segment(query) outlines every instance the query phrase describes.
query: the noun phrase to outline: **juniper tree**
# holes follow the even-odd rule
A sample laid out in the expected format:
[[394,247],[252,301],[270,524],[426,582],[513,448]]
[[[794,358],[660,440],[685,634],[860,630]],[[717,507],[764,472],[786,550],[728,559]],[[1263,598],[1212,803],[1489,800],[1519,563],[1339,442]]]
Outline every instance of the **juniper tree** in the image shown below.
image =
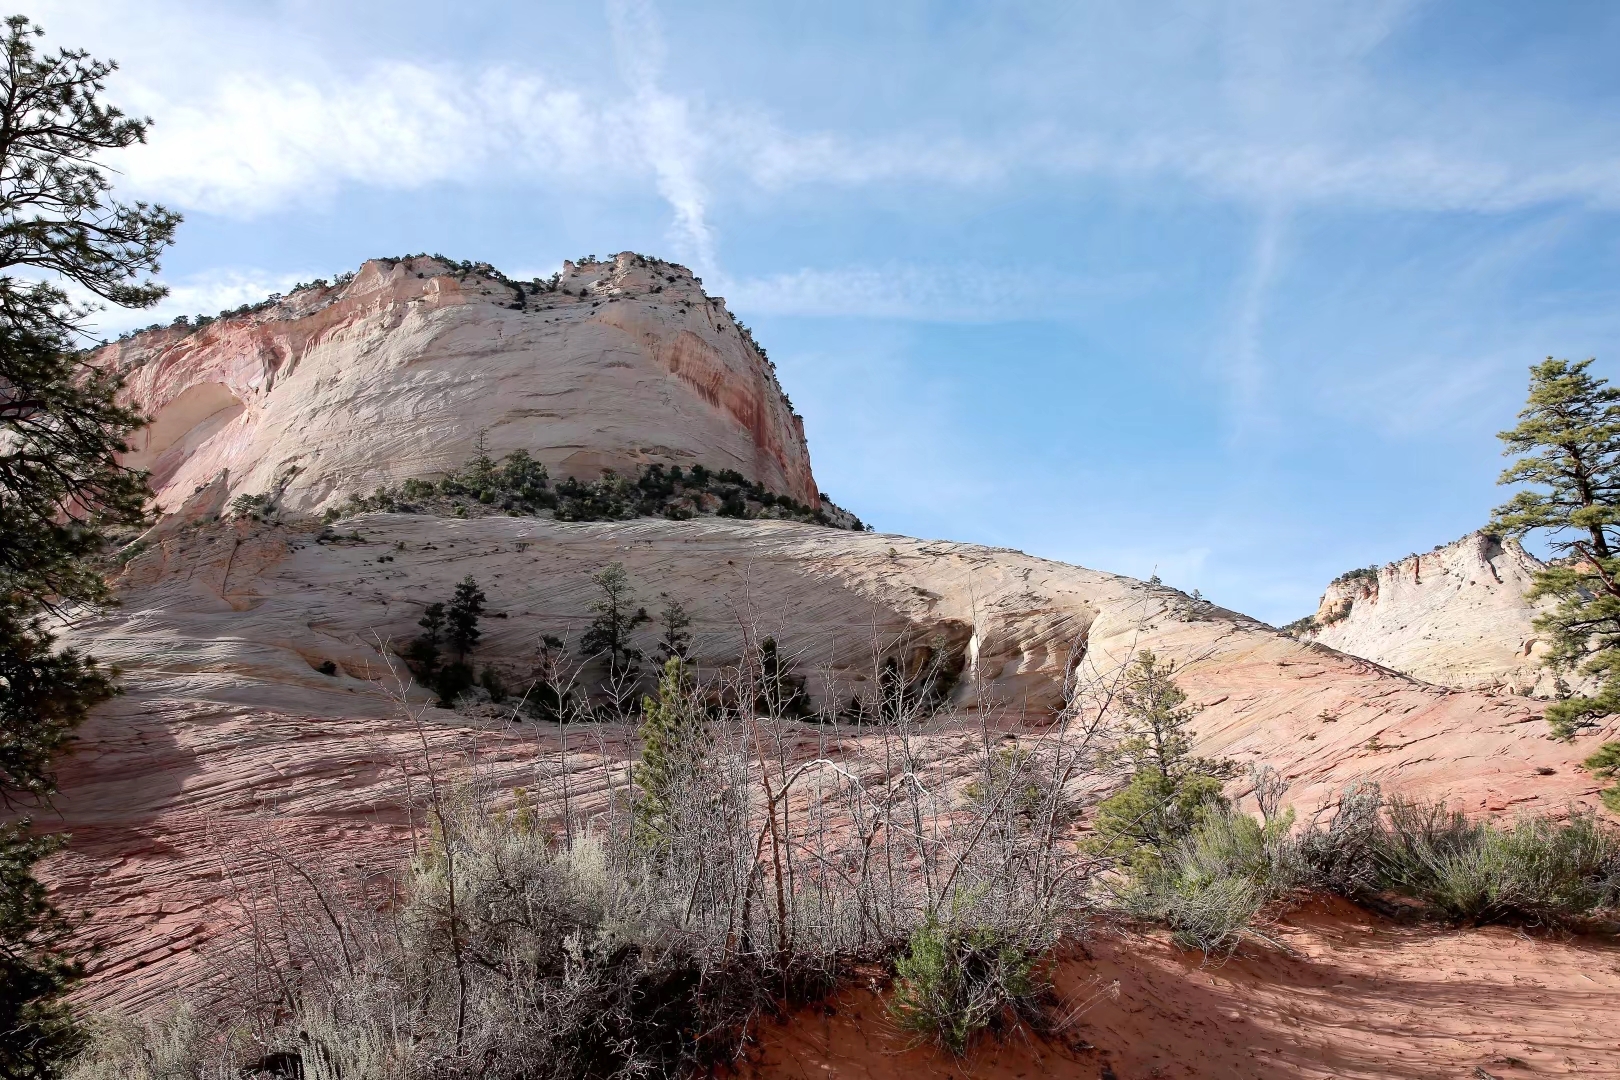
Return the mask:
[[1576,670],[1602,679],[1597,693],[1571,696],[1550,704],[1546,715],[1558,737],[1569,738],[1620,710],[1620,507],[1620,390],[1590,373],[1591,359],[1576,364],[1550,358],[1532,367],[1528,401],[1515,428],[1499,434],[1507,454],[1523,455],[1500,476],[1499,483],[1530,485],[1494,512],[1492,526],[1509,537],[1541,531],[1558,557],[1537,574],[1528,597],[1554,599],[1557,605],[1534,622],[1550,641],[1547,663],[1558,671]]
[[593,576],[592,581],[600,592],[598,598],[591,606],[595,615],[579,642],[580,654],[587,659],[601,659],[607,669],[609,686],[616,689],[638,676],[643,653],[633,645],[632,636],[635,628],[652,620],[644,608],[636,607],[628,576],[622,564],[612,563]]
[[[88,558],[101,549],[106,526],[140,523],[147,494],[143,477],[116,462],[142,417],[116,400],[121,385],[115,373],[92,366],[80,348],[97,302],[142,308],[166,294],[151,278],[180,218],[161,207],[112,199],[106,155],[144,139],[150,120],[130,118],[100,100],[113,65],[72,49],[47,54],[35,45],[41,31],[20,15],[5,21],[0,72],[0,802],[48,795],[55,788],[50,762],[91,707],[114,692],[109,677],[88,657],[56,647],[42,620],[46,613],[105,602],[108,588]],[[0,1077],[46,1076],[74,1042],[74,1028],[60,996],[79,970],[65,950],[65,926],[31,875],[34,864],[57,843],[30,836],[25,824],[0,829]],[[89,305],[68,302],[69,284],[94,298]]]

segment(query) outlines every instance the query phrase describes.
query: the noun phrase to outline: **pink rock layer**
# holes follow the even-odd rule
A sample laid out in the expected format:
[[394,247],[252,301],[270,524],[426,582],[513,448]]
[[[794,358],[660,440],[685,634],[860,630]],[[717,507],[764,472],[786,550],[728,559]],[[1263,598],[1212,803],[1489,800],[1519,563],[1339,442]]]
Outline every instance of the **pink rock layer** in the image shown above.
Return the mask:
[[607,467],[630,475],[650,463],[734,470],[813,507],[821,504],[802,429],[768,362],[723,306],[683,267],[626,253],[609,262],[565,263],[555,290],[456,269],[430,258],[368,261],[346,282],[305,288],[253,312],[221,318],[204,326],[150,330],[99,349],[95,360],[124,374],[128,399],[152,419],[134,438],[127,464],[150,470],[159,505],[168,511],[224,473],[229,497],[281,490],[284,509],[309,512],[408,478],[439,476],[470,461],[481,431],[493,456],[527,449],[557,475],[594,481]]

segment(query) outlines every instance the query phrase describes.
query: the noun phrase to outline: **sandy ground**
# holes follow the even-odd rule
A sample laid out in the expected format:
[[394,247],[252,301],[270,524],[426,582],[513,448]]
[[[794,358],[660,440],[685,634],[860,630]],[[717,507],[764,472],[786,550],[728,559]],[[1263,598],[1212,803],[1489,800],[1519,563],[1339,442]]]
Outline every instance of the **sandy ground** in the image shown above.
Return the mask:
[[1090,1005],[1054,1039],[1015,1035],[1006,1042],[981,1041],[963,1061],[927,1048],[908,1048],[870,987],[849,988],[830,1004],[765,1027],[746,1074],[758,1078],[1106,1078],[1335,1078],[1518,1078],[1548,1076],[1620,1077],[1620,943],[1495,927],[1459,930],[1393,923],[1337,900],[1311,901],[1279,917],[1273,935],[1282,949],[1255,944],[1219,966],[1173,947],[1164,935],[1127,933],[1095,936],[1063,963],[1054,981],[1067,1010]]

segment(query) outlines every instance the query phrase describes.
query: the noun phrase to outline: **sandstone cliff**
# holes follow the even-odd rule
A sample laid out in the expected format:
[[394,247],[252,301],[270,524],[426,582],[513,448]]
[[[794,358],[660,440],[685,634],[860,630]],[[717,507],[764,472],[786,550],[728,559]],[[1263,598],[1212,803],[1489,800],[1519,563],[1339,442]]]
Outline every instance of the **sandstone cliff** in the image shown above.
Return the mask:
[[731,469],[814,508],[820,503],[799,416],[794,414],[766,358],[723,306],[680,266],[624,252],[609,262],[566,263],[554,280],[513,283],[485,267],[453,266],[429,257],[371,261],[337,285],[316,284],[257,308],[194,326],[150,330],[100,349],[96,360],[125,374],[128,398],[154,421],[136,436],[128,464],[150,470],[159,505],[167,511],[224,473],[227,498],[284,487],[283,508],[310,512],[386,483],[444,473],[466,463],[482,430],[494,455],[521,448],[534,454],[555,475],[595,481],[607,467],[629,474],[649,463]]
[[1378,663],[1432,683],[1466,689],[1494,689],[1550,696],[1555,676],[1540,666],[1545,647],[1531,623],[1542,608],[1525,598],[1542,563],[1513,540],[1504,541],[1480,531],[1427,553],[1344,575],[1329,585],[1315,614],[1298,626],[1301,637]]

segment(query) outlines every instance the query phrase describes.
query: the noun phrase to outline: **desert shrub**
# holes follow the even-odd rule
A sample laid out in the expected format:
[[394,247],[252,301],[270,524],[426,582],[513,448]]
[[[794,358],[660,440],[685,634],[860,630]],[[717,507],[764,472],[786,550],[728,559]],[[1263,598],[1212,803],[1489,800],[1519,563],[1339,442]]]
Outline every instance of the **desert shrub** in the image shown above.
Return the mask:
[[1356,782],[1344,791],[1334,812],[1325,826],[1315,822],[1301,832],[1296,839],[1300,871],[1305,882],[1310,887],[1339,894],[1352,899],[1362,899],[1383,887],[1377,855],[1382,837],[1383,797],[1377,784]]
[[1254,923],[1262,908],[1302,881],[1296,848],[1289,834],[1294,818],[1288,813],[1265,823],[1226,807],[1205,814],[1197,826],[1139,872],[1125,894],[1127,907],[1135,914],[1166,923],[1178,944],[1210,954],[1229,954],[1246,936],[1255,935]]
[[924,1040],[934,1041],[959,1056],[978,1032],[1021,1016],[1033,1016],[1044,987],[1037,977],[1035,961],[1025,947],[984,927],[964,927],[931,915],[911,933],[905,952],[895,962],[896,975],[889,1010],[900,1028]]
[[[432,712],[397,695],[404,719],[423,733],[421,759],[400,761],[412,793],[413,859],[383,879],[282,860],[261,892],[238,892],[244,934],[210,979],[206,1016],[214,1063],[188,1077],[270,1070],[314,1080],[526,1080],[692,1074],[734,1057],[759,1013],[824,991],[855,959],[895,963],[895,1015],[913,1035],[960,1052],[980,1032],[1035,1022],[1044,992],[1040,963],[1061,936],[1081,927],[1106,862],[1078,850],[1069,831],[1080,815],[1072,779],[1105,766],[1112,696],[1105,689],[1078,694],[1057,717],[1008,746],[981,715],[978,759],[964,775],[961,749],[920,737],[938,716],[920,702],[857,738],[799,721],[775,706],[756,711],[757,656],[706,671],[674,655],[643,711],[641,752],[630,762],[603,752],[595,713],[561,665],[582,663],[558,640],[547,641],[539,674],[554,688],[559,753],[535,769],[533,786],[508,794],[487,769],[461,767],[453,784],[428,733]],[[135,1055],[98,1047],[125,1080],[158,1080],[158,1032],[141,1030]],[[248,1032],[248,1046],[221,1042],[226,1031]]]
[[431,685],[438,695],[439,707],[452,708],[461,696],[471,690],[475,684],[473,668],[467,663],[460,661],[452,661],[437,670]]
[[1574,813],[1563,819],[1548,815],[1523,815],[1508,824],[1473,818],[1443,803],[1384,797],[1375,784],[1360,784],[1347,791],[1326,827],[1315,825],[1301,832],[1295,844],[1303,884],[1364,901],[1386,892],[1408,896],[1451,918],[1553,922],[1620,905],[1620,832],[1591,813]]
[[237,1060],[251,1056],[252,1046],[239,1036],[233,1039],[230,1033],[220,1033],[204,1021],[190,1002],[183,1001],[166,1012],[149,1018],[103,1017],[91,1025],[86,1050],[73,1059],[67,1074],[68,1080],[234,1080],[242,1074]]
[[1590,814],[1575,814],[1561,822],[1545,816],[1522,816],[1507,826],[1470,818],[1444,804],[1392,799],[1375,850],[1382,886],[1421,899],[1453,917],[1488,920],[1515,918],[1539,921],[1560,919],[1620,903],[1620,834]]
[[479,675],[479,685],[489,694],[491,702],[499,704],[505,701],[508,695],[508,690],[504,681],[499,672],[492,668],[486,666]]

